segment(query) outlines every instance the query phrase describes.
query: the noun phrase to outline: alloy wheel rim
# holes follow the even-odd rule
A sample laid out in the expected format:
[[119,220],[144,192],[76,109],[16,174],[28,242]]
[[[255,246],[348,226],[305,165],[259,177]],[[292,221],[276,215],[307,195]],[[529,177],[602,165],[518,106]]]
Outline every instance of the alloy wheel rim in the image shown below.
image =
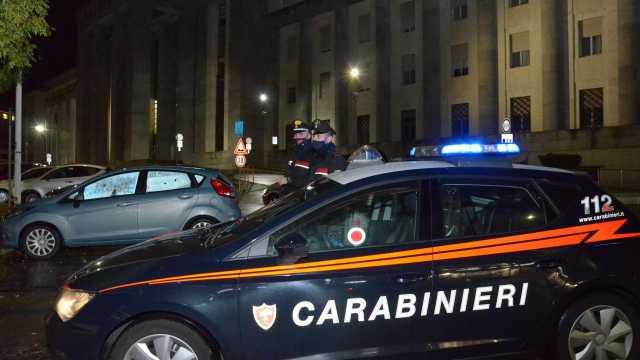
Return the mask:
[[8,201],[9,197],[8,193],[4,191],[0,191],[0,203],[3,203]]
[[632,347],[633,337],[633,329],[629,320],[626,314],[617,308],[610,306],[595,306],[583,312],[574,323],[569,333],[568,345],[571,359],[576,360],[624,360],[628,359]]
[[26,240],[26,246],[28,251],[32,254],[39,257],[46,256],[52,253],[55,247],[56,243],[55,237],[51,231],[47,229],[43,228],[37,228],[28,233]]
[[166,334],[153,334],[137,340],[127,351],[123,360],[199,360],[194,350],[184,341],[174,336]]
[[212,226],[212,223],[208,221],[198,221],[200,222],[196,222],[192,227],[193,229],[197,229],[206,228]]

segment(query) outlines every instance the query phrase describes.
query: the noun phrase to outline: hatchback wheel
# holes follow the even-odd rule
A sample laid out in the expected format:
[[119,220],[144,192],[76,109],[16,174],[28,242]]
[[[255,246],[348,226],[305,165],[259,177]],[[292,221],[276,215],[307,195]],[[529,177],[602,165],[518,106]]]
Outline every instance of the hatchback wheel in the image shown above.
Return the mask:
[[166,320],[150,320],[138,324],[128,329],[120,336],[111,353],[110,360],[151,360],[155,359],[188,360],[205,360],[214,359],[211,349],[199,334],[189,327],[177,322]]
[[559,359],[582,360],[619,360],[636,359],[638,354],[637,348],[640,344],[638,340],[640,319],[638,317],[637,311],[621,298],[611,295],[596,295],[588,298],[571,306],[562,317],[560,324],[560,333],[558,349]]
[[31,203],[36,201],[40,199],[41,198],[39,194],[34,192],[29,192],[31,193],[26,194],[24,200],[25,203]]
[[29,226],[23,233],[22,238],[23,252],[29,257],[35,259],[47,259],[52,257],[60,250],[62,240],[58,232],[52,227],[43,224]]
[[190,223],[190,225],[189,229],[196,229],[207,228],[214,225],[216,222],[212,220],[204,218],[200,218],[195,220]]

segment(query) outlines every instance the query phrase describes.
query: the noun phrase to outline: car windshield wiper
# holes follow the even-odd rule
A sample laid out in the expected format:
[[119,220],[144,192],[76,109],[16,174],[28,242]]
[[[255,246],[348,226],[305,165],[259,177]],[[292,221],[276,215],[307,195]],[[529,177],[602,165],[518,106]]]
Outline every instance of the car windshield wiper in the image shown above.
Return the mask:
[[207,237],[207,240],[205,242],[205,247],[212,247],[216,238],[222,233],[232,226],[238,221],[242,221],[240,218],[235,220],[231,220],[217,224],[209,227],[203,231],[200,235],[200,239]]

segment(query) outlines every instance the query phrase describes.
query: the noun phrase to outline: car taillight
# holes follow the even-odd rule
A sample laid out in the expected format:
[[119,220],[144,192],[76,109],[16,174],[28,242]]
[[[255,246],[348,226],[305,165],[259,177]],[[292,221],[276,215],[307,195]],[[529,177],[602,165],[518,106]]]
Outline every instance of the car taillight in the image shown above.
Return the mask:
[[217,179],[211,179],[211,184],[214,189],[218,195],[225,197],[231,198],[235,198],[235,192],[232,187],[221,181]]

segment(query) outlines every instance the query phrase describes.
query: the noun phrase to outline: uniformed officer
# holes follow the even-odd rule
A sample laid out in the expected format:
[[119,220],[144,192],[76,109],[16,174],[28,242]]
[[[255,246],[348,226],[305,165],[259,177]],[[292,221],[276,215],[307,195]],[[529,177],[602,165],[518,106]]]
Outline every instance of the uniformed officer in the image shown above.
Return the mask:
[[337,154],[336,147],[334,140],[336,134],[335,130],[331,127],[328,120],[322,120],[317,122],[313,130],[312,144],[314,157],[313,158],[312,167],[314,179],[320,176],[325,176],[332,172],[345,170],[346,166],[346,161],[341,155]]
[[313,157],[313,149],[311,141],[311,126],[300,120],[296,120],[292,123],[293,139],[294,145],[288,163],[286,171],[286,178],[280,180],[279,183],[289,190],[293,190],[304,186],[310,181],[311,171],[311,164]]

